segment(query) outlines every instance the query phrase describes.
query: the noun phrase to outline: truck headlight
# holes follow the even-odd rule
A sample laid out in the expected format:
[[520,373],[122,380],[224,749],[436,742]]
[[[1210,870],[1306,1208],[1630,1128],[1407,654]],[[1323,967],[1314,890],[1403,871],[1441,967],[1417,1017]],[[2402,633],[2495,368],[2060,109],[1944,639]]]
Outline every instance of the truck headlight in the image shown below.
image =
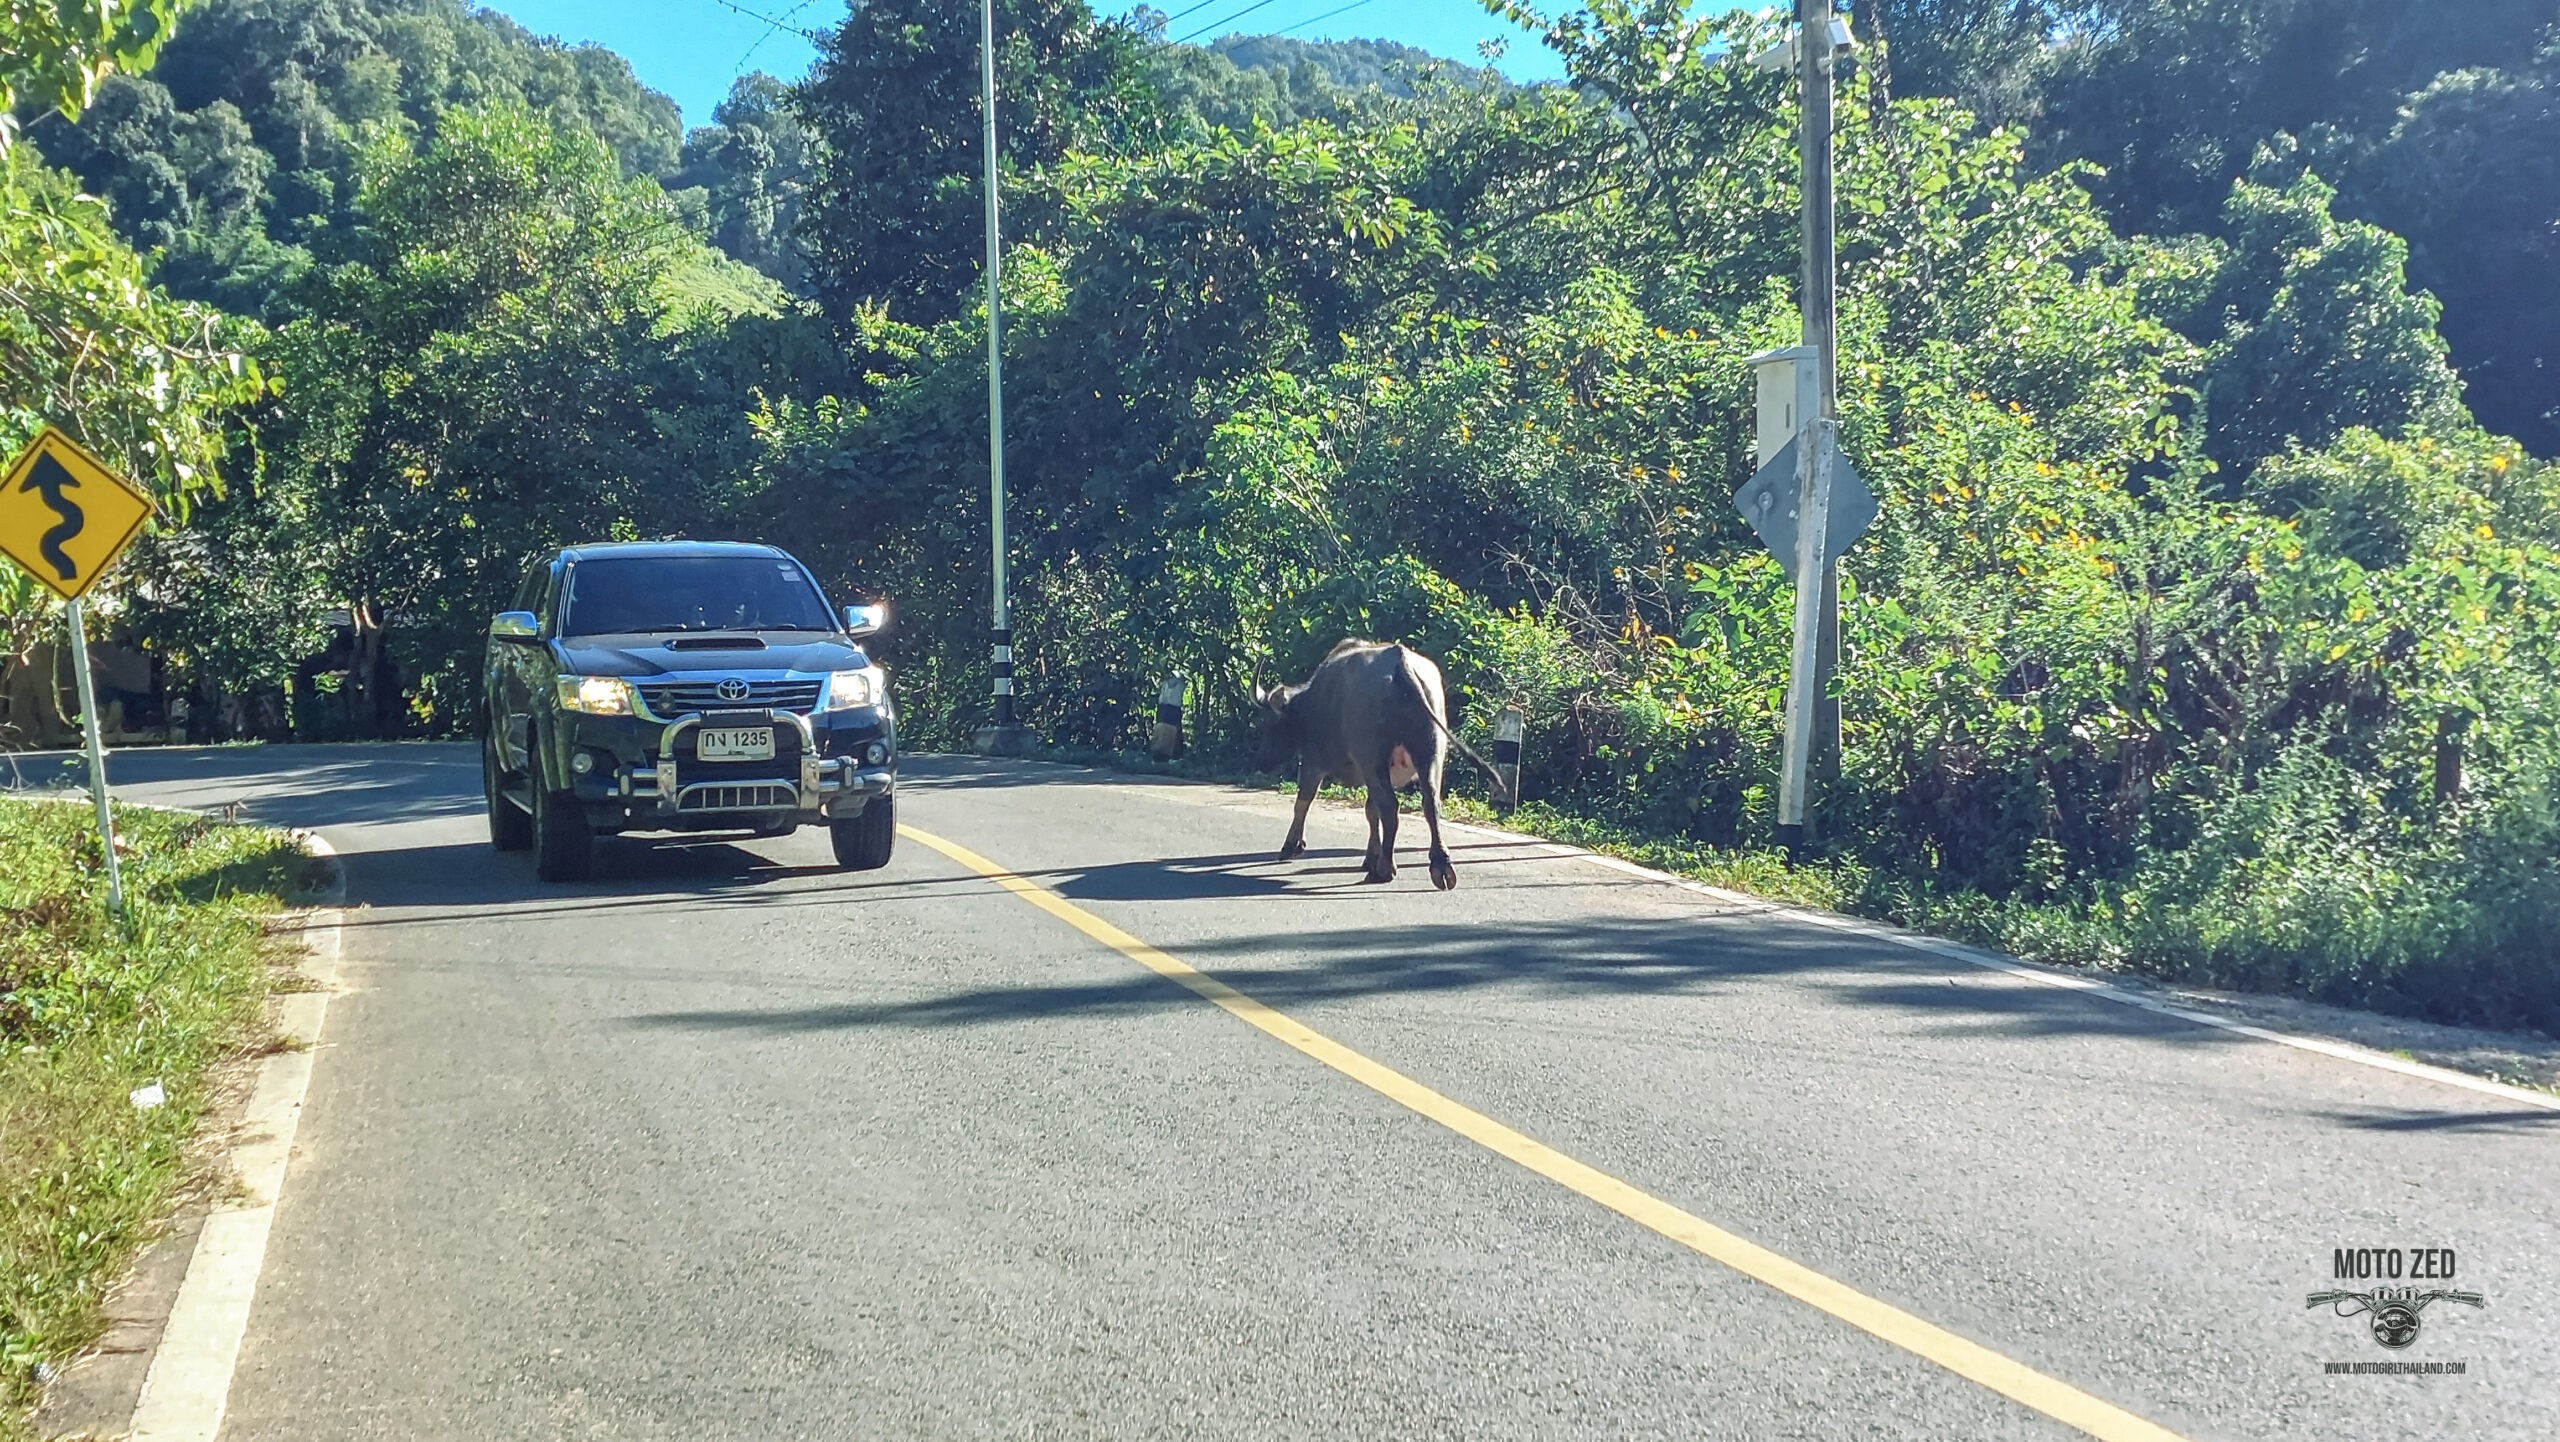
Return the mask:
[[833,672],[828,676],[822,710],[837,711],[884,705],[886,700],[885,674],[877,666],[863,669]]
[[557,678],[558,703],[563,710],[596,715],[630,715],[634,711],[632,690],[628,682],[618,677],[581,676],[565,675]]

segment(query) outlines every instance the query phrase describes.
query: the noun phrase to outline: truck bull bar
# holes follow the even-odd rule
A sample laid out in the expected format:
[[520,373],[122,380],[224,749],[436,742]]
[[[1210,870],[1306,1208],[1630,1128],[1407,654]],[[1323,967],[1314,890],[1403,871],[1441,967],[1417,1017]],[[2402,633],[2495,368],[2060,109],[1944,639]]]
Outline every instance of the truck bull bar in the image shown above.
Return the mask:
[[[885,765],[865,769],[859,757],[819,757],[814,728],[807,717],[795,712],[766,710],[716,713],[690,712],[670,719],[648,714],[648,720],[663,721],[655,765],[617,767],[614,778],[616,795],[630,802],[653,801],[659,815],[722,813],[818,812],[845,798],[878,796],[888,791],[892,776]],[[790,725],[798,732],[800,742],[798,782],[778,779],[683,781],[679,774],[676,744],[687,731],[700,727],[715,716],[724,723]]]

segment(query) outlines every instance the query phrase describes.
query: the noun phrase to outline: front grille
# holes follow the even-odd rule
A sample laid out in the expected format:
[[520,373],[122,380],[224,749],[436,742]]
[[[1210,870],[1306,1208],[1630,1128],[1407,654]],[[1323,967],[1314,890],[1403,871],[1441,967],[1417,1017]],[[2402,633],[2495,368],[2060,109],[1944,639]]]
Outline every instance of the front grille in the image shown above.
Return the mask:
[[806,712],[816,705],[822,684],[818,679],[749,681],[745,697],[724,697],[719,694],[719,679],[638,683],[638,690],[650,711],[664,718],[706,710],[756,708]]
[[798,791],[788,783],[709,783],[683,786],[679,791],[678,806],[679,811],[712,811],[790,809],[797,807]]

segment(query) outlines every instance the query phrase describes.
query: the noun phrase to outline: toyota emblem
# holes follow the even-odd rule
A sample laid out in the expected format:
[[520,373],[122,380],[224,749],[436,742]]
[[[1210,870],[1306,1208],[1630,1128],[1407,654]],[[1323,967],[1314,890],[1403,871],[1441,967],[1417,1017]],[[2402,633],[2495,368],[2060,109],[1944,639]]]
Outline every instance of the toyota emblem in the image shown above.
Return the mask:
[[733,702],[744,701],[749,697],[751,689],[749,683],[742,679],[734,678],[727,678],[718,682],[715,689],[720,700]]

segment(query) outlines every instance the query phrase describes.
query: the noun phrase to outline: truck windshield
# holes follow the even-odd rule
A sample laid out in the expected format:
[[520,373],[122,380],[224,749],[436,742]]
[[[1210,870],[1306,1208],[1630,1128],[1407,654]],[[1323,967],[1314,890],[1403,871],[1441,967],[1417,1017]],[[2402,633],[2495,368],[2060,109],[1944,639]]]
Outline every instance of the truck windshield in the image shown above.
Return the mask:
[[590,558],[571,567],[561,629],[563,635],[598,635],[682,631],[834,630],[824,599],[796,563],[768,556],[645,556]]

